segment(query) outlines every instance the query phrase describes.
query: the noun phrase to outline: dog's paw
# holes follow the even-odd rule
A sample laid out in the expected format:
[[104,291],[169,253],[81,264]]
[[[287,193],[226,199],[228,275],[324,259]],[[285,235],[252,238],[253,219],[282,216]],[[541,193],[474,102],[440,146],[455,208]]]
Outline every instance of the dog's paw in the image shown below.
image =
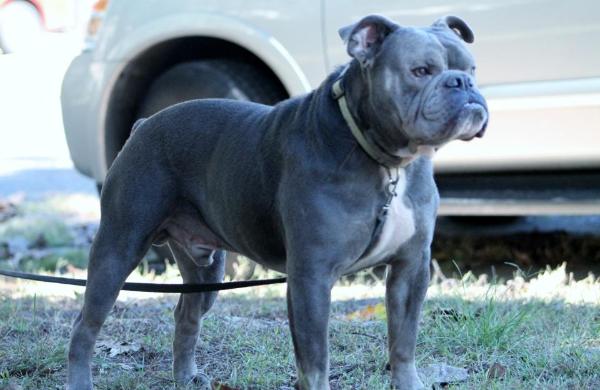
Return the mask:
[[212,383],[209,377],[201,372],[196,372],[192,375],[188,375],[184,377],[183,376],[179,376],[175,379],[178,384],[186,386],[187,385],[193,384],[194,389],[205,390],[212,390]]
[[93,390],[91,371],[84,369],[75,370],[74,365],[69,368],[68,379],[65,388],[67,390]]
[[404,390],[415,390],[424,389],[425,387],[423,383],[420,379],[414,364],[407,364],[403,365],[399,365],[393,372],[392,377],[391,389]]
[[205,373],[199,372],[194,363],[191,363],[185,370],[180,367],[176,370],[173,371],[173,376],[176,382],[180,384],[185,386],[190,384],[194,384],[194,389],[208,390],[212,389],[211,380]]
[[212,388],[212,384],[210,379],[207,375],[200,373],[196,373],[189,382],[194,384],[196,389],[205,390],[211,390]]
[[422,381],[418,378],[416,378],[416,380],[401,381],[397,381],[391,384],[390,389],[395,390],[420,390],[425,389],[425,387]]

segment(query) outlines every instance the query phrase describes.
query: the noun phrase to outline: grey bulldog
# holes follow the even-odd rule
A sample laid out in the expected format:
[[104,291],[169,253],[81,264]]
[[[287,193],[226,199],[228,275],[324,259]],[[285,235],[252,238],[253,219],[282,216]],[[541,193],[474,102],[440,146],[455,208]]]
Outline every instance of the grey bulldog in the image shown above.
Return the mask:
[[[134,125],[135,130],[109,171],[101,197],[102,220],[91,249],[84,305],[74,324],[68,358],[68,389],[91,389],[91,361],[95,340],[126,279],[153,243],[161,242],[170,245],[185,283],[221,282],[224,271],[224,249],[242,253],[260,264],[288,274],[287,297],[289,320],[297,365],[297,386],[301,389],[329,389],[328,326],[332,286],[343,275],[380,264],[388,264],[386,298],[391,386],[403,390],[423,387],[415,367],[415,347],[419,315],[429,281],[430,249],[439,199],[432,172],[431,153],[452,139],[469,140],[484,133],[488,117],[486,103],[475,85],[473,58],[462,42],[473,42],[473,31],[458,17],[446,17],[425,28],[402,27],[383,17],[371,15],[339,31],[353,60],[329,76],[316,90],[304,96],[286,100],[273,107],[246,102],[219,100],[202,100],[180,103]],[[175,311],[175,333],[173,345],[173,375],[178,382],[198,381],[207,385],[207,378],[196,369],[195,350],[201,319],[214,303],[217,292],[181,295]]]

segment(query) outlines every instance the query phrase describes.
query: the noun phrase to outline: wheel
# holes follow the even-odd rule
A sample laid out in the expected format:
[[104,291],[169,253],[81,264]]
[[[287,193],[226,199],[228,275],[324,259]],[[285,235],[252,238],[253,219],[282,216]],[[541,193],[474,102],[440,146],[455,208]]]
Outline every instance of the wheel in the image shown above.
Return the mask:
[[[227,59],[210,59],[181,63],[174,66],[163,73],[151,84],[137,111],[136,118],[145,118],[169,106],[188,100],[207,98],[223,98],[252,101],[264,104],[274,104],[287,97],[285,92],[269,78],[267,74],[251,64]],[[226,274],[234,280],[242,280],[249,279],[254,275],[256,264],[243,256],[233,253],[228,253],[226,259]],[[156,248],[152,248],[161,260],[167,258],[170,262],[174,261],[170,252]]]
[[240,100],[247,100],[265,104],[274,104],[286,97],[281,88],[271,81],[265,73],[253,65],[237,61],[225,59],[208,59],[182,63],[174,66],[163,73],[151,84],[146,95],[142,100],[137,111],[137,118],[147,117],[171,105],[188,100],[207,98],[226,98]]
[[33,4],[23,0],[17,0],[7,4],[0,9],[0,46],[3,52],[8,53],[20,52],[34,49],[39,43],[43,29],[43,25],[41,17],[37,9]]

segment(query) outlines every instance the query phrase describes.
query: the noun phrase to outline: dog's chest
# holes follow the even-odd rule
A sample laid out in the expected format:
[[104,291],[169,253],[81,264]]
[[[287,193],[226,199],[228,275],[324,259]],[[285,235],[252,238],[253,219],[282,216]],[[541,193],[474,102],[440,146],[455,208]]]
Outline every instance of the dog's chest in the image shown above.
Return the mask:
[[399,181],[396,190],[396,195],[392,200],[386,218],[374,245],[368,252],[350,267],[349,272],[353,272],[376,265],[385,260],[397,252],[399,248],[411,238],[415,232],[415,223],[412,209],[407,206],[404,199],[407,185],[405,171],[400,169],[399,174]]

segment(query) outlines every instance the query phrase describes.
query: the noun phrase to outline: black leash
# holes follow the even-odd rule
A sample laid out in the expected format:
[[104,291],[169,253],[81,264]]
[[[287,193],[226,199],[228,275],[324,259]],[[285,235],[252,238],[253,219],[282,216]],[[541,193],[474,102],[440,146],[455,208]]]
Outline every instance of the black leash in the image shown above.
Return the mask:
[[[286,283],[286,277],[270,279],[241,281],[217,283],[195,284],[167,284],[145,283],[134,283],[126,282],[120,290],[144,292],[175,293],[182,293],[184,294],[226,290],[249,287],[264,285]],[[80,279],[50,276],[40,275],[16,271],[0,270],[0,275],[16,278],[45,282],[71,285],[82,286],[86,286],[86,279]]]

